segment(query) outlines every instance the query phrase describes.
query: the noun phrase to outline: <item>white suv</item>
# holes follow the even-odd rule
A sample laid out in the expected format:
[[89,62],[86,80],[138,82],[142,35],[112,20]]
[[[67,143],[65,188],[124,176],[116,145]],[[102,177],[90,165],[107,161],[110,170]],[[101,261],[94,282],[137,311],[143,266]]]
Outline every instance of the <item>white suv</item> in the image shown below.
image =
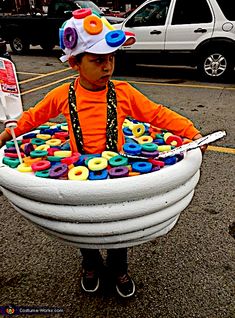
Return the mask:
[[196,66],[205,79],[218,80],[223,79],[234,69],[235,61],[235,0],[147,0],[134,11],[130,16],[125,19],[123,23],[114,25],[118,29],[135,32],[137,40],[135,44],[129,47],[121,48],[118,53],[123,62],[125,54],[126,65],[130,65],[130,62],[150,64],[174,64]]

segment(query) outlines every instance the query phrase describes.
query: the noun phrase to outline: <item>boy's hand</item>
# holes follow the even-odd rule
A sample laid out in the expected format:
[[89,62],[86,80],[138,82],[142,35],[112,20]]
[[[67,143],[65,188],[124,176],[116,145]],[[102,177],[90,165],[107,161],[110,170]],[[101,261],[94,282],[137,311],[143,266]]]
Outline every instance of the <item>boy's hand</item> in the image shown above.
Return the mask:
[[[205,152],[208,146],[209,145],[204,145],[200,147],[202,154],[202,156]],[[202,135],[201,134],[198,134],[192,139],[195,140],[202,138]]]
[[6,141],[11,140],[12,138],[12,136],[5,131],[3,131],[0,135],[0,148],[5,145]]

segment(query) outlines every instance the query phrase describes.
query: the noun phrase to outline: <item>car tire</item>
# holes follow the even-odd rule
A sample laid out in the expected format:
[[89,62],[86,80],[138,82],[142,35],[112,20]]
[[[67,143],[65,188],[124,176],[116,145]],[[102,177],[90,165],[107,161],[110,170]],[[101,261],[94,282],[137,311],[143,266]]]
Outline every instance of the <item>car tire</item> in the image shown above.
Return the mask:
[[29,43],[26,41],[20,36],[14,36],[9,42],[11,48],[13,52],[19,55],[21,55],[28,52],[29,48]]
[[201,76],[204,80],[207,80],[217,82],[228,78],[232,71],[234,67],[234,63],[228,51],[229,50],[224,50],[218,49],[214,48],[216,49],[211,49],[203,52],[199,58],[197,68]]

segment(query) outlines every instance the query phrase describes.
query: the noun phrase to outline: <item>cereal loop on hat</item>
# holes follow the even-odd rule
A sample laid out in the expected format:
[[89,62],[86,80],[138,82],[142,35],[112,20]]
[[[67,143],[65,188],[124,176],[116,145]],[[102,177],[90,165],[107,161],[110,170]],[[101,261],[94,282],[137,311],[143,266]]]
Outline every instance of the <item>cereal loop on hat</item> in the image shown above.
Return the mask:
[[65,47],[69,49],[73,49],[76,46],[78,37],[77,33],[75,29],[76,28],[67,27],[64,31],[63,39],[64,45]]
[[92,35],[95,35],[101,33],[103,29],[103,24],[100,18],[96,17],[98,16],[90,15],[92,16],[87,16],[84,20],[83,25],[86,32]]
[[105,36],[106,41],[108,45],[112,47],[116,47],[120,45],[125,42],[126,37],[124,32],[121,30],[115,30],[108,32]]
[[101,17],[101,19],[103,23],[107,28],[111,30],[115,30],[115,28],[109,23],[105,17]]
[[85,8],[83,9],[78,9],[72,12],[74,18],[77,19],[82,19],[92,14],[92,12],[90,8]]

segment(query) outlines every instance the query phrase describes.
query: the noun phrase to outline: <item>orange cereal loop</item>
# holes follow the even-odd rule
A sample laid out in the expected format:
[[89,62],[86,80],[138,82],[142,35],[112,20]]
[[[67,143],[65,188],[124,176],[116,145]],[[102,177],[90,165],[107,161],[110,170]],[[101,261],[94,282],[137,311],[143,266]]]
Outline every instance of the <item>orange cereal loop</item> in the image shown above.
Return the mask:
[[23,157],[23,162],[28,165],[30,166],[34,163],[38,162],[42,160],[42,158],[37,158],[25,157],[24,159]]
[[84,20],[83,25],[86,32],[92,35],[95,35],[101,33],[103,29],[103,24],[100,18],[96,17],[98,16],[90,15],[92,16],[87,16]]

